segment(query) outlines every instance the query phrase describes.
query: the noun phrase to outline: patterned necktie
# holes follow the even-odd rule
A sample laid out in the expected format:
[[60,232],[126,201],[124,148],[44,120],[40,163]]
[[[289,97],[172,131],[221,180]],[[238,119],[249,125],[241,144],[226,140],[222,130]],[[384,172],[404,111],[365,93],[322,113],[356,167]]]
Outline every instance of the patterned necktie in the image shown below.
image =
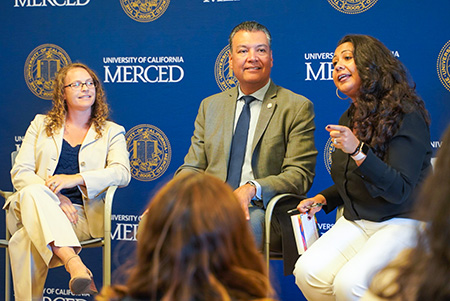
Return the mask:
[[245,102],[241,113],[238,120],[232,140],[230,156],[228,168],[227,179],[227,183],[234,189],[238,188],[240,183],[241,179],[242,168],[244,160],[246,150],[250,118],[250,109],[249,104],[256,99],[252,96],[243,96],[242,98]]

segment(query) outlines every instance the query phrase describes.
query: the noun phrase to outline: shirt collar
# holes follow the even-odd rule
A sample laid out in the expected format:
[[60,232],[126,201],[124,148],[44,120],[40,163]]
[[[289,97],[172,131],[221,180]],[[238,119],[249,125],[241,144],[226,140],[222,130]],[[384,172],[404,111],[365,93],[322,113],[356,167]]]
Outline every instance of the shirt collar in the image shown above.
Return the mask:
[[[260,89],[251,94],[250,95],[254,97],[259,101],[263,101],[264,97],[266,93],[269,88],[271,81],[271,79],[269,79],[268,83]],[[237,100],[239,100],[245,95],[241,90],[239,85],[238,92],[238,96]]]

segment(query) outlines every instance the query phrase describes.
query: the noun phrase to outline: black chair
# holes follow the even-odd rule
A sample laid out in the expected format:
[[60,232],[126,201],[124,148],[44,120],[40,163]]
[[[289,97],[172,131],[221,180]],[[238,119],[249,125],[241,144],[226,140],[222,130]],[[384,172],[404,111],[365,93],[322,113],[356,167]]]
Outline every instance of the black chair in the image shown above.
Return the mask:
[[[270,268],[270,260],[283,260],[283,252],[272,252],[270,247],[271,235],[271,224],[275,213],[277,215],[282,228],[285,228],[284,234],[292,238],[291,242],[289,238],[284,237],[283,247],[292,249],[292,252],[296,252],[296,247],[294,239],[292,227],[290,219],[290,215],[294,214],[296,213],[288,214],[288,210],[296,208],[299,202],[305,198],[304,196],[295,195],[295,194],[286,193],[274,196],[269,202],[266,208],[265,216],[264,235],[264,242],[263,251],[266,262],[268,273]],[[292,260],[296,259],[289,259],[290,263],[285,263],[285,272],[287,266],[293,266]]]

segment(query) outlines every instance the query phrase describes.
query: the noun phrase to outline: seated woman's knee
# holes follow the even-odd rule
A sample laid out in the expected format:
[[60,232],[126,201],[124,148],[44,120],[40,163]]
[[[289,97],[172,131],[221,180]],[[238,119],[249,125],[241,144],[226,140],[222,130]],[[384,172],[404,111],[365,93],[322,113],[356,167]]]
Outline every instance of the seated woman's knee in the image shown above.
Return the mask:
[[334,292],[336,296],[336,300],[358,300],[362,295],[367,288],[367,286],[364,282],[364,275],[359,273],[356,271],[351,271],[343,269],[336,276],[333,284]]

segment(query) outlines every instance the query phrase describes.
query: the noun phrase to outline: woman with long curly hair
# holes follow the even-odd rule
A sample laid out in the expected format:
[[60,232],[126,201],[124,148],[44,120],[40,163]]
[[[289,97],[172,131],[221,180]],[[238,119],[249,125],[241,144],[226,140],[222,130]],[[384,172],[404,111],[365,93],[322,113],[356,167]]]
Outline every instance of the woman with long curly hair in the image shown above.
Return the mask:
[[131,270],[126,286],[105,287],[95,300],[209,300],[268,300],[273,292],[267,276],[263,260],[255,245],[247,242],[251,241],[252,235],[242,210],[230,187],[222,181],[210,175],[204,174],[179,175],[162,187],[150,202],[146,218],[139,233],[137,249],[137,262]]
[[[106,102],[106,97],[102,86],[95,72],[85,65],[81,63],[73,63],[61,69],[58,73],[55,79],[55,87],[53,91],[52,108],[47,114],[46,127],[46,132],[49,137],[57,131],[61,129],[64,125],[69,108],[66,99],[65,79],[69,71],[75,68],[82,68],[87,72],[92,80],[92,85],[87,89],[92,89],[95,95],[93,95],[95,100],[91,105],[89,110],[90,114],[87,124],[91,125],[92,124],[98,136],[102,137],[102,129],[109,116],[109,108]],[[81,90],[83,86],[75,86],[76,90]]]
[[379,273],[375,276],[368,292],[363,296],[363,300],[396,300],[400,301],[423,300],[443,301],[450,300],[450,288],[449,284],[450,274],[450,208],[449,204],[450,194],[450,186],[448,182],[450,178],[450,127],[448,127],[442,139],[442,145],[437,154],[437,159],[434,165],[434,171],[426,180],[414,210],[414,216],[425,223],[423,228],[419,228],[417,246],[400,253],[398,257]]
[[80,241],[103,236],[103,211],[103,199],[106,188],[111,185],[126,186],[130,180],[129,156],[126,146],[123,127],[108,120],[108,108],[103,90],[96,74],[84,64],[74,63],[60,69],[54,82],[53,107],[46,115],[37,114],[28,129],[11,171],[12,181],[17,192],[8,198],[4,208],[8,209],[7,218],[7,226],[12,236],[9,242],[9,248],[14,285],[15,300],[41,300],[48,269],[64,264],[71,277],[69,287],[74,294],[93,294],[97,292],[92,275],[77,254],[81,251]]
[[339,41],[332,62],[334,66],[333,78],[338,96],[340,91],[351,100],[350,108],[340,117],[339,124],[325,126],[335,147],[332,157],[331,175],[334,185],[311,198],[303,200],[298,206],[298,210],[311,216],[322,209],[327,213],[343,205],[343,217],[337,220],[334,226],[297,260],[295,271],[296,283],[308,300],[358,300],[367,289],[374,274],[383,268],[402,250],[415,244],[416,229],[419,222],[411,217],[416,193],[429,171],[431,154],[429,119],[424,103],[415,90],[415,85],[409,78],[406,69],[378,39],[365,35],[347,35]]

